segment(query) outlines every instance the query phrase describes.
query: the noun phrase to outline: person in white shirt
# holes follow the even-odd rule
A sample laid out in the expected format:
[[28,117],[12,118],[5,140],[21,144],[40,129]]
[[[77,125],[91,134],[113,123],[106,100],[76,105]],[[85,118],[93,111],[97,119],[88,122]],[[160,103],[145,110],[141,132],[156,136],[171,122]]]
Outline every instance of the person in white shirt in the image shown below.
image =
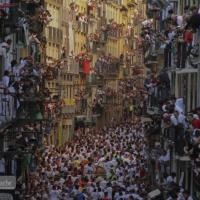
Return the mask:
[[171,115],[170,119],[171,123],[173,126],[177,126],[178,124],[178,112],[176,111]]
[[111,183],[108,183],[106,189],[107,194],[108,192],[108,196],[111,200],[112,198],[112,193],[113,193],[112,189],[111,185],[112,187]]
[[99,194],[96,189],[96,187],[93,192],[91,194],[92,200],[98,200],[99,198]]
[[92,174],[93,172],[94,171],[92,166],[91,163],[87,163],[89,164],[85,166],[84,170],[85,174]]
[[55,186],[54,185],[52,189],[51,189],[49,193],[50,193],[50,200],[58,200],[59,193]]
[[10,79],[9,75],[9,71],[5,71],[4,74],[4,76],[2,78],[2,83],[4,88],[8,88],[9,86]]
[[185,115],[183,113],[179,113],[178,118],[178,123],[182,125],[183,125],[183,126],[185,129],[188,128],[188,124],[187,124]]
[[104,193],[100,187],[98,189],[98,193],[99,199],[103,199],[104,197]]

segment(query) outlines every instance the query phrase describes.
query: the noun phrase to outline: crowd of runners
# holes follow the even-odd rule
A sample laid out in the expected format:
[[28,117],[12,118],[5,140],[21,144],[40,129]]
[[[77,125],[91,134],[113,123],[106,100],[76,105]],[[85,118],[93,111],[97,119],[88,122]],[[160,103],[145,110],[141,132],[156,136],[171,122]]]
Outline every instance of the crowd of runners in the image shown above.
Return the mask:
[[40,157],[37,169],[30,177],[30,194],[29,199],[34,200],[98,200],[139,200],[146,199],[149,188],[147,180],[148,175],[147,164],[147,155],[146,151],[147,143],[140,117],[136,119],[131,121],[126,121],[98,130],[86,132],[78,131],[74,137],[73,141],[69,142],[63,148],[57,148],[53,146],[47,146],[45,151],[41,157]]

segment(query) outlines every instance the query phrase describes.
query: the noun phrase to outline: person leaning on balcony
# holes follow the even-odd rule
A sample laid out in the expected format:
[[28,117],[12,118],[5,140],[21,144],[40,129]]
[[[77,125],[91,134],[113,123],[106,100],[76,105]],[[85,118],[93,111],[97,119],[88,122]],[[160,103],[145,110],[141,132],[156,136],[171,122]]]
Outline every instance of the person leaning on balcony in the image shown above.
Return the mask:
[[186,44],[187,52],[187,57],[190,53],[192,48],[193,36],[192,30],[188,25],[187,27],[186,25],[185,30],[183,34],[183,39]]
[[178,124],[178,112],[176,111],[174,111],[171,116],[170,119],[172,126],[176,127]]
[[200,120],[198,115],[196,114],[193,115],[192,125],[194,129],[200,129]]
[[165,31],[165,47],[164,51],[165,61],[164,67],[166,68],[171,66],[171,60],[172,46],[172,42],[174,38],[175,34],[175,32],[170,26],[169,29]]

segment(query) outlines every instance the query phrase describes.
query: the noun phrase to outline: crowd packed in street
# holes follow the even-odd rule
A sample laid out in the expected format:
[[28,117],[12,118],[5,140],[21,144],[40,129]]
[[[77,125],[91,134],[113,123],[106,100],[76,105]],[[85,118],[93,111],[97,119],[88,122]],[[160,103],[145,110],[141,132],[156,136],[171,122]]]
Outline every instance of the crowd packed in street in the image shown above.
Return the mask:
[[[153,22],[152,20],[147,20],[143,22],[143,27],[140,40],[140,47],[142,47],[145,53],[148,49],[151,53],[145,57],[145,61],[148,65],[149,60],[153,60],[156,56],[155,51],[158,45],[164,52],[164,67],[165,69],[169,68],[174,67],[182,69],[189,65],[196,69],[199,57],[199,33],[200,19],[199,21],[200,14],[199,7],[195,6],[191,6],[187,5],[184,9],[184,14],[178,16],[175,12],[175,7],[170,3],[163,11],[161,18],[165,24],[165,28],[161,31],[154,31]],[[155,2],[155,8],[151,8],[156,13],[157,6]]]
[[57,148],[53,146],[47,146],[45,151],[39,158],[37,170],[31,174],[30,181],[30,192],[32,200],[41,199],[49,199],[53,200],[62,199],[75,199],[79,200],[83,199],[98,200],[107,200],[114,199],[118,200],[127,199],[136,199],[141,200],[146,198],[149,187],[147,180],[148,175],[147,162],[146,143],[144,130],[140,118],[134,121],[125,121],[117,125],[112,125],[109,127],[105,127],[101,130],[91,131],[84,133],[82,131],[78,131],[73,140],[61,148]]

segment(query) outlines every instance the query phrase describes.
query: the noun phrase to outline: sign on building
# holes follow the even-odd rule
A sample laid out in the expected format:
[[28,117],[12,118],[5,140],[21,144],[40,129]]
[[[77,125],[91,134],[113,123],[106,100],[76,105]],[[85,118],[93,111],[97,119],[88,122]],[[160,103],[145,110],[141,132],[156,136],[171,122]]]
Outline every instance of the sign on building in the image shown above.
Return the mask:
[[16,187],[16,177],[14,176],[0,176],[0,190],[14,190]]

